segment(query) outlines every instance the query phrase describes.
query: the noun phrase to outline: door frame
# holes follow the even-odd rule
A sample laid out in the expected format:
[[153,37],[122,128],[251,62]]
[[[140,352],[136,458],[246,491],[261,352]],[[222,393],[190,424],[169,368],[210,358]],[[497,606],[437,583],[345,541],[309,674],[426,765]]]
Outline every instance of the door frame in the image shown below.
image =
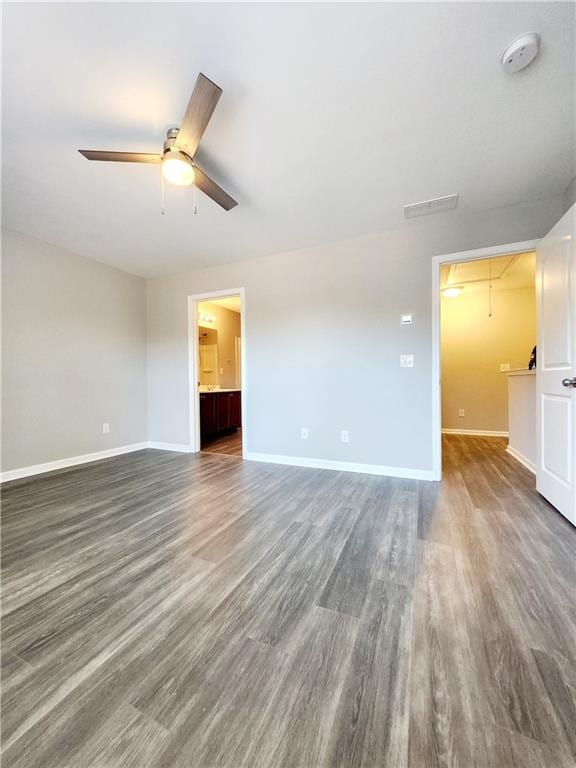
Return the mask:
[[539,240],[531,240],[488,247],[434,256],[432,262],[432,445],[433,467],[433,480],[438,481],[442,479],[441,380],[441,313],[440,290],[440,273],[442,264],[455,263],[491,258],[536,250]]
[[241,378],[242,382],[241,395],[241,410],[242,452],[244,457],[247,453],[246,412],[246,401],[245,394],[247,390],[246,359],[246,310],[245,289],[242,287],[189,295],[188,300],[188,371],[189,393],[189,443],[191,447],[191,452],[196,453],[201,450],[199,393],[198,389],[199,371],[199,349],[198,328],[199,330],[197,307],[199,302],[232,296],[240,296],[241,308]]

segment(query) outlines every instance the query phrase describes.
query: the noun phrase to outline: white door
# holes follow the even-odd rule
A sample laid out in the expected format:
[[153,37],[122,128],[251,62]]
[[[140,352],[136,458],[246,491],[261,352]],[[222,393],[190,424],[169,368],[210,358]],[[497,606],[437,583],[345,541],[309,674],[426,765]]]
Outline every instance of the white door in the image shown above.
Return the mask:
[[537,490],[569,520],[576,526],[576,250],[575,246],[576,228],[576,204],[564,216],[540,243],[537,250],[537,279],[538,333],[536,385],[537,392],[538,426]]

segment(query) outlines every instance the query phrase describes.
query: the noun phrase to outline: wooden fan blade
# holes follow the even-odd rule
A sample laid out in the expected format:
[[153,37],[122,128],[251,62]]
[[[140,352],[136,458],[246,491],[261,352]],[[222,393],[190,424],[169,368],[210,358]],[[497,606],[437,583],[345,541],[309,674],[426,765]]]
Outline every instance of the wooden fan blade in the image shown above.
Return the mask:
[[78,150],[80,154],[90,160],[101,161],[124,162],[147,163],[161,163],[162,157],[160,154],[124,152],[88,150]]
[[236,206],[237,202],[220,187],[206,174],[199,168],[195,164],[195,183],[198,188],[223,208],[227,211]]
[[222,89],[200,73],[197,80],[175,142],[176,147],[186,152],[190,157],[194,156],[199,144],[222,92]]

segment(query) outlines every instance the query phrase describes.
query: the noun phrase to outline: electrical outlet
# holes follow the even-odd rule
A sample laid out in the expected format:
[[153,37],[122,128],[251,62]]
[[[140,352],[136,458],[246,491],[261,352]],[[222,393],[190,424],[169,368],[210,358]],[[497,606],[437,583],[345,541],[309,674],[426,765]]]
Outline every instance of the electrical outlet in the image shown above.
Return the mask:
[[348,443],[349,441],[349,434],[348,430],[341,430],[340,435],[342,444],[343,443]]
[[458,414],[461,418],[465,416],[465,409],[461,408],[460,407]]
[[309,436],[309,432],[308,428],[302,427],[300,432],[301,438],[301,439],[306,440],[307,440]]
[[400,354],[400,367],[410,368],[414,367],[414,354]]
[[108,423],[103,423],[102,426],[102,433],[105,434],[109,434],[110,432],[110,424]]
[[501,372],[505,372],[510,370],[510,364],[508,363],[501,363],[500,366],[500,370]]

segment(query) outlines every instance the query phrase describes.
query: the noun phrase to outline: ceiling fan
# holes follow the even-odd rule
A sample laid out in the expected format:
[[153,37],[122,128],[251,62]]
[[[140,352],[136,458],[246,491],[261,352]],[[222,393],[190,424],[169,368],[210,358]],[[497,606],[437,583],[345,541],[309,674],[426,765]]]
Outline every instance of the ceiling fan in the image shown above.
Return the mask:
[[201,73],[198,77],[182,122],[179,128],[172,128],[168,130],[162,154],[90,150],[78,150],[88,160],[119,162],[151,163],[162,164],[162,176],[168,182],[179,186],[194,185],[227,211],[236,206],[237,202],[212,180],[194,161],[196,151],[223,90]]

